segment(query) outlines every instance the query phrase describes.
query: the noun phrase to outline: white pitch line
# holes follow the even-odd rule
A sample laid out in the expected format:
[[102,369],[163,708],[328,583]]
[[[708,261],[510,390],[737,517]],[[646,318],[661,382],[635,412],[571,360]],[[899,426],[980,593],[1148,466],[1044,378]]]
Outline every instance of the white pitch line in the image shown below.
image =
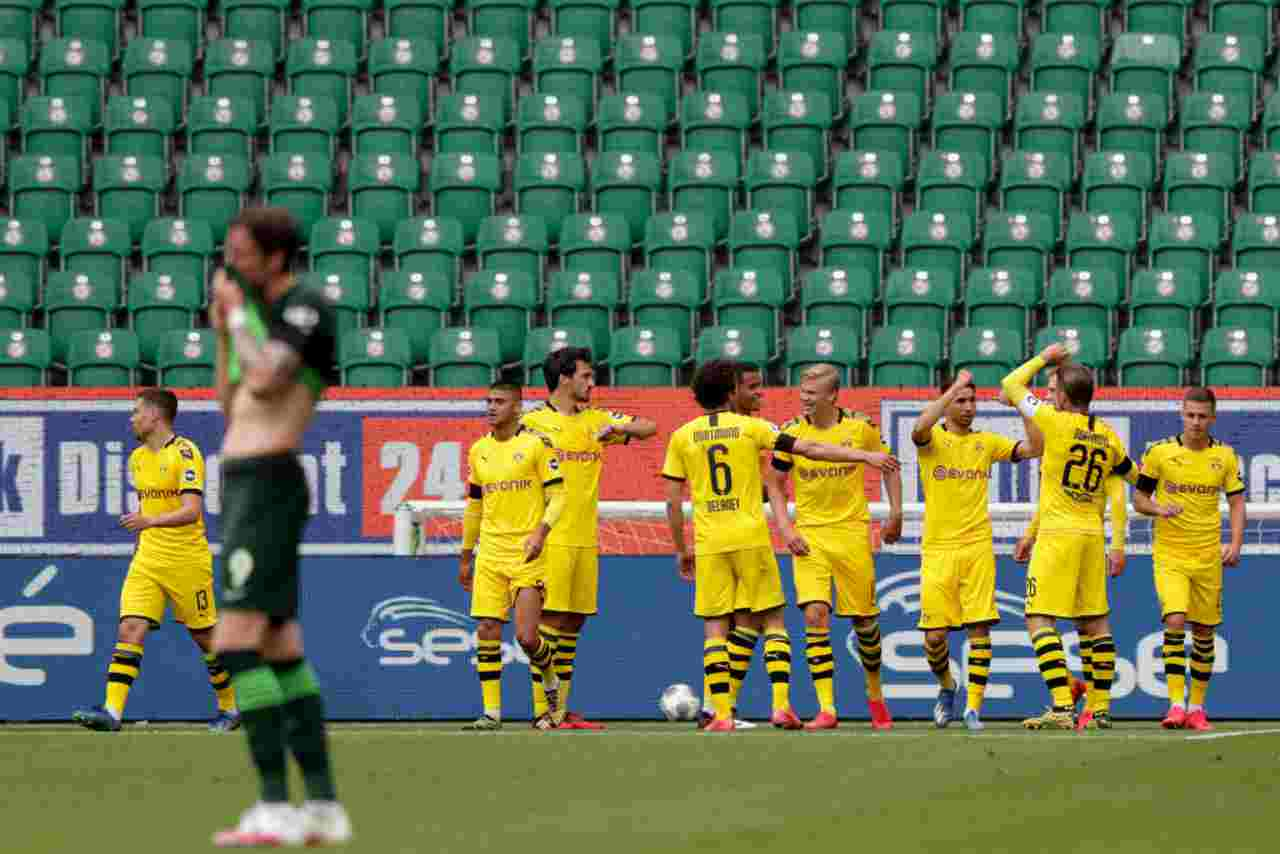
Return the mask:
[[1269,735],[1280,734],[1280,729],[1274,728],[1270,729],[1262,729],[1225,732],[1186,736],[1186,741],[1203,741],[1220,739],[1243,736],[1260,735]]

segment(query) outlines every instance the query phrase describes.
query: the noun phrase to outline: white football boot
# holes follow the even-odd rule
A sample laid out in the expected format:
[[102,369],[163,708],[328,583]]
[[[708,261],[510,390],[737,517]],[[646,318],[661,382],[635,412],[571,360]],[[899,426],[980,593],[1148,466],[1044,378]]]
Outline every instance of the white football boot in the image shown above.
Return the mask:
[[303,822],[305,845],[313,846],[341,845],[350,841],[353,836],[351,823],[343,806],[335,801],[308,801],[300,808]]
[[287,847],[301,846],[304,841],[304,827],[301,815],[295,807],[288,803],[274,803],[258,802],[243,813],[236,828],[215,833],[213,840],[214,846],[222,848]]

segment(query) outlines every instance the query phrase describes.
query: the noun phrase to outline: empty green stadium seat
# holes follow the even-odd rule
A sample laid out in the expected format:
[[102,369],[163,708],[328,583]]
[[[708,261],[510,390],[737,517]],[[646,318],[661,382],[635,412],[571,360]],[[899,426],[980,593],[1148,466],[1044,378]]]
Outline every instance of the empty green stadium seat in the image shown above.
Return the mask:
[[178,279],[192,279],[202,283],[207,281],[210,273],[210,259],[214,252],[214,242],[210,226],[203,220],[163,219],[154,219],[147,223],[141,243],[141,251],[145,271],[168,274]]
[[704,300],[704,292],[693,277],[686,272],[645,270],[636,272],[628,284],[628,312],[631,324],[638,327],[668,330],[677,344],[681,361],[689,357],[699,308]]
[[790,291],[790,281],[785,281],[774,271],[735,268],[722,271],[716,275],[712,292],[712,311],[715,324],[719,326],[759,329],[763,333],[770,360],[777,354],[777,344],[781,334],[781,313]]
[[749,119],[759,115],[763,93],[763,77],[768,58],[768,51],[759,36],[736,33],[707,32],[699,36],[695,64],[698,86],[702,91],[740,94],[745,99],[749,112]]
[[321,220],[312,227],[308,243],[308,252],[312,271],[321,274],[338,274],[351,281],[359,282],[367,292],[374,280],[378,263],[380,241],[377,223],[362,218],[334,217]]
[[914,95],[927,110],[932,95],[932,77],[938,61],[937,32],[918,32],[894,31],[886,29],[873,34],[868,50],[868,91],[891,92]]
[[932,145],[937,150],[976,154],[982,159],[982,175],[989,177],[995,170],[1005,119],[1003,103],[998,96],[989,91],[966,91],[939,95],[935,103],[932,121]]
[[538,94],[577,98],[588,108],[588,116],[593,114],[600,92],[606,52],[594,39],[580,39],[570,35],[560,34],[540,40],[535,47],[533,66],[534,91]]
[[860,340],[865,340],[868,334],[871,310],[875,302],[879,283],[866,271],[852,271],[837,267],[824,267],[807,273],[801,284],[800,299],[803,325],[851,329],[858,333]]
[[502,167],[499,158],[486,154],[449,154],[436,156],[429,178],[429,188],[433,198],[433,212],[438,216],[455,220],[462,225],[464,241],[468,244],[474,243],[481,222],[496,212],[496,197],[502,186]]
[[1152,269],[1135,272],[1128,301],[1129,321],[1132,326],[1181,330],[1193,341],[1196,337],[1196,321],[1199,308],[1205,301],[1208,286],[1187,269]]
[[1087,157],[1081,186],[1083,207],[1086,212],[1098,212],[1137,226],[1137,236],[1146,235],[1149,195],[1154,188],[1155,165],[1148,155],[1130,151],[1094,152]]
[[1243,175],[1244,159],[1244,140],[1253,119],[1253,104],[1240,102],[1219,93],[1199,92],[1189,94],[1183,98],[1179,112],[1179,133],[1182,150],[1188,152],[1199,152],[1229,158],[1233,177]]
[[450,60],[450,73],[453,79],[454,94],[472,94],[496,98],[502,104],[504,121],[511,113],[515,98],[515,85],[521,66],[522,47],[515,42],[504,38],[474,36],[454,42],[451,47]]
[[652,327],[630,326],[615,330],[610,347],[609,367],[611,384],[615,386],[674,386],[678,384],[680,367],[684,359],[676,332],[666,327]]
[[[289,0],[218,0],[223,24],[223,38],[227,40],[256,40],[262,42],[267,52],[266,57],[272,61],[284,58],[287,41],[287,21],[291,5]],[[388,1],[388,15],[395,4],[395,0]]]
[[532,152],[523,154],[517,159],[513,179],[514,205],[518,214],[530,213],[541,217],[547,230],[548,239],[553,243],[558,243],[562,221],[578,212],[587,188],[586,166],[584,158],[576,152]]
[[1182,387],[1185,383],[1187,371],[1192,361],[1192,348],[1190,339],[1185,330],[1141,327],[1131,327],[1121,333],[1116,356],[1118,384],[1122,387]]
[[958,294],[958,282],[949,271],[938,269],[909,268],[893,271],[886,281],[884,299],[886,324],[906,328],[923,328],[937,330],[945,341],[949,336],[951,312],[957,302]]
[[1152,221],[1148,252],[1152,268],[1174,270],[1194,277],[1195,294],[1202,298],[1207,294],[1214,275],[1218,250],[1221,243],[1221,227],[1217,218],[1205,215],[1177,214],[1157,215]]
[[187,112],[187,93],[195,70],[195,46],[189,42],[169,39],[135,38],[126,45],[122,73],[126,94],[132,97],[163,98],[175,113],[175,120],[184,117]]
[[870,212],[890,223],[895,234],[902,215],[902,199],[906,178],[904,162],[897,153],[885,151],[846,151],[839,155],[836,162],[832,189],[834,209]]
[[136,334],[127,330],[116,329],[112,330],[87,330],[73,333],[68,343],[66,357],[68,385],[82,387],[119,387],[136,385],[141,365]]
[[526,385],[536,385],[543,377],[542,367],[547,355],[554,351],[567,347],[578,348],[589,348],[592,341],[591,333],[587,330],[570,327],[555,326],[531,329],[525,341],[523,366]]
[[0,387],[31,387],[48,385],[48,373],[53,361],[48,333],[40,329],[13,329],[0,332],[0,383]]
[[225,236],[228,223],[238,215],[245,205],[252,182],[251,164],[243,158],[218,155],[189,155],[184,160],[176,179],[180,216],[185,220],[202,222],[208,226],[215,242],[221,244]]
[[253,156],[253,145],[257,131],[257,120],[249,103],[223,96],[215,97],[205,96],[193,98],[188,108],[186,122],[187,151],[194,154],[215,155],[227,155],[249,158]]
[[350,387],[367,387],[388,388],[401,387],[409,384],[409,374],[412,367],[412,358],[408,339],[400,329],[363,328],[344,332],[339,339],[338,363],[342,385]]
[[711,326],[703,329],[698,335],[695,353],[695,362],[699,365],[714,359],[728,359],[758,365],[765,365],[769,360],[767,333],[754,327],[721,327]]
[[856,210],[834,210],[825,217],[820,228],[819,244],[822,266],[847,269],[851,276],[867,274],[876,282],[882,281],[886,266],[886,258],[893,243],[893,234],[889,220],[881,214]]
[[122,222],[128,227],[130,240],[136,244],[142,240],[147,224],[159,216],[161,209],[161,196],[168,183],[166,161],[153,157],[126,155],[100,157],[95,164],[93,185],[96,216]]
[[793,282],[798,266],[797,252],[801,238],[800,228],[794,216],[785,211],[742,210],[734,213],[730,228],[729,247],[730,266],[741,269],[754,269],[765,274],[773,270],[785,283]]
[[793,327],[788,333],[784,360],[788,384],[799,385],[805,369],[818,364],[834,365],[838,368],[842,383],[851,383],[858,368],[862,362],[862,338],[858,329],[810,325]]
[[405,156],[416,156],[419,150],[420,138],[424,117],[418,104],[407,96],[378,94],[357,96],[352,103],[351,134],[354,155],[389,154]]
[[400,329],[408,339],[414,364],[424,364],[429,360],[432,335],[446,326],[449,318],[449,309],[454,299],[455,283],[450,280],[420,272],[396,271],[383,273],[378,302],[378,325],[385,329]]
[[[261,183],[263,197],[268,205],[287,208],[297,221],[301,234],[309,235],[313,226],[329,214],[329,194],[334,188],[333,164],[331,160],[318,155],[276,153],[269,156],[263,161]],[[360,217],[360,211],[353,211]]]
[[503,364],[518,361],[523,353],[526,336],[533,323],[535,311],[541,303],[540,283],[523,272],[479,271],[466,282],[463,292],[466,322],[469,327],[491,329],[497,332]]
[[456,292],[461,270],[461,257],[464,251],[463,225],[457,220],[446,217],[424,217],[403,221],[398,225],[392,253],[396,256],[396,269],[405,272],[418,272],[449,282]]
[[50,247],[48,230],[40,220],[0,219],[0,274],[27,279],[37,284],[43,282],[46,262]]
[[38,303],[39,286],[37,281],[25,275],[0,272],[0,330],[19,329],[30,325],[31,315]]
[[1200,358],[1203,384],[1211,386],[1230,386],[1255,387],[1267,385],[1268,373],[1275,361],[1274,334],[1270,329],[1251,329],[1239,327],[1215,327],[1205,331]]
[[895,156],[909,173],[914,162],[918,135],[923,122],[924,110],[921,98],[915,94],[904,92],[869,92],[853,97],[849,118],[850,132],[850,146],[852,150],[886,152]]
[[157,364],[163,339],[173,331],[184,332],[193,328],[203,300],[201,283],[190,280],[175,280],[170,275],[149,273],[135,277],[129,281],[127,304],[130,328],[138,335],[140,359],[147,364]]
[[963,281],[967,271],[967,258],[974,241],[973,221],[968,217],[955,213],[918,210],[905,220],[901,239],[903,267],[944,271],[956,282]]
[[353,216],[366,219],[377,226],[381,243],[392,243],[399,223],[413,217],[415,210],[415,198],[420,188],[421,177],[420,164],[414,155],[380,153],[376,154],[360,154],[353,156],[349,164],[348,179],[349,206]]
[[1052,325],[1064,327],[1092,328],[1100,331],[1106,342],[1116,333],[1118,310],[1124,296],[1120,281],[1113,273],[1099,269],[1061,267],[1055,271],[1050,281],[1046,296],[1048,322]]
[[167,161],[171,156],[173,135],[177,127],[170,107],[156,99],[114,96],[108,99],[104,122],[105,150],[107,154],[158,158]]
[[740,171],[745,169],[751,122],[748,104],[744,97],[737,93],[695,91],[685,95],[681,101],[680,116],[681,148],[688,151],[722,152],[736,159]]
[[630,93],[602,97],[600,102],[596,122],[596,132],[600,151],[629,151],[661,156],[665,139],[665,130],[672,112],[663,96],[659,94],[628,92]]
[[772,151],[799,152],[807,154],[813,161],[822,179],[829,175],[830,139],[836,116],[834,105],[824,93],[818,92],[775,90],[766,94],[762,114],[762,140],[765,148]]
[[1118,216],[1106,213],[1074,213],[1070,220],[1066,245],[1067,263],[1072,267],[1106,272],[1112,275],[1123,290],[1127,291],[1130,274],[1138,241],[1136,223],[1128,216]]
[[1201,152],[1172,152],[1166,157],[1163,181],[1167,212],[1174,214],[1188,214],[1199,218],[1210,216],[1223,228],[1230,224],[1231,196],[1236,180],[1234,163],[1229,157]]
[[591,189],[594,211],[602,215],[620,217],[627,221],[631,243],[638,243],[642,239],[646,222],[657,209],[662,187],[662,164],[655,156],[626,152],[603,152],[595,158],[591,171]]
[[131,242],[128,224],[115,220],[88,218],[76,218],[67,222],[63,230],[60,248],[63,271],[88,274],[96,283],[110,283],[117,297],[123,294],[125,274],[131,251]]
[[586,105],[572,97],[549,94],[533,94],[521,98],[517,108],[516,147],[521,157],[533,154],[555,153],[581,156],[584,149],[584,137],[589,123]]
[[696,212],[687,214],[678,212],[653,215],[646,225],[644,248],[646,267],[653,271],[674,271],[687,274],[695,281],[700,302],[706,293],[711,280],[716,244],[715,234],[707,216]]
[[354,44],[347,41],[313,38],[292,40],[288,45],[285,73],[291,95],[331,98],[336,107],[340,123],[345,123],[350,112],[354,81],[358,68],[358,51]]
[[[275,71],[275,57],[277,50],[269,40],[270,32],[264,31],[250,40],[242,37],[226,38],[208,43],[204,63],[205,94],[209,96],[242,99],[252,107],[258,123],[264,122],[267,115],[268,94]],[[256,5],[264,11],[270,12],[278,8],[269,0],[256,0]]]
[[157,345],[155,358],[157,384],[168,388],[200,388],[214,386],[215,376],[216,338],[211,329],[177,329],[164,333]]
[[296,96],[282,95],[273,99],[271,104],[269,129],[270,137],[270,149],[273,154],[307,155],[333,159],[336,149],[335,141],[339,128],[339,120],[336,106],[331,98],[325,97]]
[[1014,120],[1014,146],[1017,150],[1057,154],[1069,164],[1073,172],[1082,152],[1081,135],[1086,122],[1087,101],[1078,96],[1067,94],[1033,92],[1023,95],[1017,102]]
[[[998,100],[1000,125],[1008,117],[1013,95],[1013,83],[1020,64],[1020,31],[1011,38],[1000,30],[966,27],[966,31],[954,34],[951,45],[950,72],[950,88],[952,92],[993,94]],[[980,9],[1012,8],[1020,11],[1020,2],[998,2],[994,0],[966,0],[964,7],[967,14],[976,16]]]
[[556,273],[551,276],[548,286],[547,301],[547,318],[550,325],[583,329],[592,333],[592,354],[602,359],[609,356],[614,327],[614,314],[621,302],[621,284],[616,276],[586,273]]
[[813,200],[817,190],[817,169],[808,155],[800,152],[755,151],[751,154],[744,179],[747,206],[756,209],[789,211],[801,225],[802,235],[808,236],[812,228],[813,214]]
[[498,334],[494,330],[450,327],[436,331],[432,336],[429,357],[429,384],[435,387],[487,387],[496,376],[502,361]]
[[704,215],[712,227],[717,241],[727,236],[736,200],[740,174],[736,158],[722,152],[705,152],[681,151],[671,160],[668,187],[671,210]]
[[1041,286],[1043,279],[1025,268],[982,267],[973,269],[969,274],[963,296],[965,326],[1009,329],[1019,331],[1025,340],[1031,333],[1033,316],[1042,299]]
[[1017,213],[988,210],[983,239],[983,261],[987,266],[1026,270],[1043,282],[1047,277],[1057,241],[1057,233],[1049,217],[1036,213]]
[[547,231],[544,221],[540,216],[530,214],[519,216],[494,216],[486,218],[481,224],[476,243],[476,255],[480,268],[484,270],[522,273],[535,282],[542,282],[549,246]]
[[1051,234],[1056,238],[1061,234],[1074,174],[1074,163],[1062,152],[1046,152],[1017,150],[1005,155],[999,183],[1001,206],[1010,213],[1035,213],[1048,218]]
[[1017,367],[1024,359],[1024,338],[1020,331],[1012,329],[970,326],[956,331],[951,343],[951,369],[956,372],[963,370],[969,370],[977,387],[999,387],[1003,377]]
[[[419,37],[415,38],[387,38],[373,42],[369,47],[368,74],[372,93],[407,98],[419,105],[426,115],[431,115],[435,105],[435,84],[440,71],[440,42]],[[392,4],[387,3],[388,15]]]
[[11,159],[7,172],[10,215],[16,219],[34,224],[39,222],[52,241],[59,241],[64,224],[76,213],[76,194],[79,188],[79,164],[76,160],[33,154],[27,154]]
[[482,153],[493,155],[501,154],[502,140],[506,125],[506,108],[501,98],[495,94],[458,93],[439,98],[433,126],[433,136],[436,154]]
[[1278,316],[1280,312],[1280,274],[1269,270],[1236,270],[1220,272],[1213,289],[1213,317],[1215,326],[1230,326],[1271,330],[1273,334],[1280,331]]
[[935,329],[886,326],[874,330],[869,347],[869,384],[875,386],[930,387],[935,385],[937,372],[942,360],[941,340]]

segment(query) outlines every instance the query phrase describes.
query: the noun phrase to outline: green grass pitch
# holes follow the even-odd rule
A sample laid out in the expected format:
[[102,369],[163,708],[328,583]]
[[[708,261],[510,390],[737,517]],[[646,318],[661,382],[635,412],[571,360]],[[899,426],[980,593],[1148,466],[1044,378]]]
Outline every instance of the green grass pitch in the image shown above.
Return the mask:
[[[498,734],[461,733],[455,725],[334,725],[331,736],[341,795],[354,819],[357,852],[512,852],[516,854],[626,854],[714,851],[1013,852],[1082,852],[1087,854],[1274,851],[1280,760],[1280,726],[1261,724],[1222,724],[1210,738],[1163,732],[1153,723],[1120,723],[1114,731],[1087,735],[1026,733],[1010,724],[993,724],[980,736],[913,723],[899,724],[891,734],[873,734],[861,722],[824,734],[784,733],[766,729],[711,736],[678,724],[615,724],[606,732],[535,733],[520,721]],[[118,734],[89,733],[69,726],[0,726],[0,782],[6,795],[3,851],[156,854],[210,850],[211,832],[230,823],[256,795],[242,733],[220,736],[189,726],[130,726]]]

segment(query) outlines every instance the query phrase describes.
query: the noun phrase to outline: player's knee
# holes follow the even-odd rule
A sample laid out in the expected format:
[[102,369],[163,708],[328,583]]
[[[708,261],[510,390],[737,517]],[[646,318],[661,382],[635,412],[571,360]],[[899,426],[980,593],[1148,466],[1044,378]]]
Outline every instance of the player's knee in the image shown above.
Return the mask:
[[125,617],[120,620],[117,637],[120,642],[140,645],[144,644],[150,625],[147,620],[134,617]]
[[777,630],[785,632],[785,613],[783,607],[777,607],[759,614],[763,630]]
[[826,603],[816,602],[818,603],[809,603],[804,610],[805,623],[807,628],[829,628],[830,624],[830,610]]
[[1192,632],[1193,638],[1204,641],[1214,640],[1215,636],[1214,627],[1193,623],[1192,626]]
[[477,639],[485,641],[501,640],[501,623],[495,620],[489,619],[482,619],[478,621],[477,630]]
[[521,627],[517,628],[516,637],[517,641],[526,654],[531,656],[537,651],[540,644],[540,637],[537,625],[533,626]]
[[1183,613],[1173,613],[1165,616],[1165,625],[1167,629],[1178,632],[1185,631],[1186,623],[1186,615]]
[[925,646],[937,649],[936,648],[946,644],[949,632],[945,629],[931,630],[925,632]]

